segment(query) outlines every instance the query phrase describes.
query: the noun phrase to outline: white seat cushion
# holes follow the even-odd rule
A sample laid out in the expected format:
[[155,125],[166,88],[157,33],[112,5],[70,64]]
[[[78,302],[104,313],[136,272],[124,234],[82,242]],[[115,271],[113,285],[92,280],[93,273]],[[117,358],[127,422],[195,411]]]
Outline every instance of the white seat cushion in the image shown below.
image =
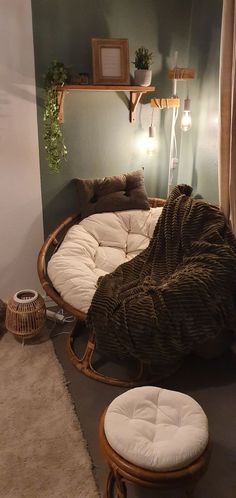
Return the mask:
[[146,386],[130,390],[114,399],[108,408],[105,416],[104,427],[106,437],[110,445],[120,456],[139,467],[155,471],[170,471],[180,469],[188,465],[195,460],[202,454],[208,443],[208,422],[205,414],[201,407],[194,399],[182,393],[151,386]]
[[91,303],[96,288],[98,277],[111,272],[119,265],[131,259],[147,247],[153,234],[158,219],[163,208],[152,208],[148,210],[133,210],[110,213],[103,213],[90,216],[78,224],[69,229],[58,251],[53,255],[48,264],[48,274],[55,288],[66,302],[86,313]]

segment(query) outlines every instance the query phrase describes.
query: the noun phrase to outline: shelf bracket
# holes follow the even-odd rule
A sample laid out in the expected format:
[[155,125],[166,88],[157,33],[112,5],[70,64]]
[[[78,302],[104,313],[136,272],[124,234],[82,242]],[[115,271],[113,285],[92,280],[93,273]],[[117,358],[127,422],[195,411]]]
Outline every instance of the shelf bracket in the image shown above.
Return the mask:
[[144,92],[132,92],[131,90],[130,95],[130,114],[129,119],[131,123],[134,123],[135,121],[135,114],[137,106],[143,93]]

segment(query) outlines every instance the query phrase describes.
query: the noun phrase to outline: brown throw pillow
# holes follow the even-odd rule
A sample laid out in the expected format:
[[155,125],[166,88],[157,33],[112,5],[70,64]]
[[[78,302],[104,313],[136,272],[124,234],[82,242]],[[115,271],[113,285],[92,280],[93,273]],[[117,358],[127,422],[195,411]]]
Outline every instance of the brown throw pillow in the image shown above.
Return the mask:
[[107,177],[95,179],[74,179],[78,191],[79,213],[83,219],[84,218],[92,214],[104,212],[123,211],[123,210],[138,209],[148,210],[150,208],[144,184],[144,174],[143,169],[140,170],[116,176]]

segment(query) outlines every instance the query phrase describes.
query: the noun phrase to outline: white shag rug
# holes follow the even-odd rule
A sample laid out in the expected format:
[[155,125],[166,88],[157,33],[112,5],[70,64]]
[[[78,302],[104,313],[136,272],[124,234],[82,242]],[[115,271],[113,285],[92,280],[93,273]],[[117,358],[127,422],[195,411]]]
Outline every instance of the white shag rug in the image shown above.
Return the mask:
[[22,346],[14,337],[7,333],[0,338],[0,498],[98,498],[99,496],[91,469],[92,465],[74,408],[66,386],[63,371],[55,355],[51,340],[40,344]]

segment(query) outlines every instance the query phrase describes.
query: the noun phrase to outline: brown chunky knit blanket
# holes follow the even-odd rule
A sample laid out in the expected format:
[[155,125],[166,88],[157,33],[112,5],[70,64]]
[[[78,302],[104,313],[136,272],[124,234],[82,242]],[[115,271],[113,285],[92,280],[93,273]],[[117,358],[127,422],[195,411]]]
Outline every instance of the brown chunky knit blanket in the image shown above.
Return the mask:
[[227,330],[234,330],[236,325],[236,241],[222,213],[218,208],[203,201],[190,198],[192,188],[183,184],[174,188],[165,205],[155,229],[153,237],[147,249],[130,261],[120,266],[112,273],[101,278],[87,317],[88,325],[95,330],[97,348],[111,357],[122,358],[134,357],[155,364],[160,376],[167,375],[177,368],[184,357],[199,346],[204,347],[204,343],[217,340]]

